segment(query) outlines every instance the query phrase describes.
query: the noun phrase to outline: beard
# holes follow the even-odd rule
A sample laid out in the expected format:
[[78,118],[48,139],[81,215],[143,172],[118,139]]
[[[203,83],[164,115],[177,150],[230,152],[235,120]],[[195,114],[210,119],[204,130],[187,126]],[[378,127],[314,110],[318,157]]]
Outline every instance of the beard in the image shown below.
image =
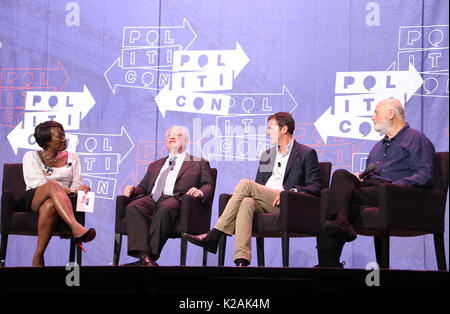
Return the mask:
[[387,120],[384,120],[380,123],[374,123],[374,130],[378,132],[382,133],[385,135],[391,131],[393,126],[394,125]]

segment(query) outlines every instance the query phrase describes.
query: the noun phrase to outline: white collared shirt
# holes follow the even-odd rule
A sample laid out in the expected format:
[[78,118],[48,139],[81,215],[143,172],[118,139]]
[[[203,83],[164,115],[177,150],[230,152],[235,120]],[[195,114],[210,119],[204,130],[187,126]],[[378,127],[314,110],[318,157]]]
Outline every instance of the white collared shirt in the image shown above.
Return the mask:
[[280,153],[277,147],[276,158],[274,164],[271,177],[268,180],[264,186],[274,189],[284,191],[283,182],[284,178],[287,164],[292,149],[293,143],[293,139],[291,139],[290,143],[286,146],[286,150],[285,154]]
[[163,171],[167,169],[169,166],[169,162],[173,157],[177,158],[175,160],[175,165],[173,169],[168,173],[163,191],[163,194],[172,196],[176,180],[181,167],[186,157],[186,151],[182,151],[184,152],[174,155],[170,154],[169,155],[159,173],[151,192],[152,194],[155,192],[157,184]]

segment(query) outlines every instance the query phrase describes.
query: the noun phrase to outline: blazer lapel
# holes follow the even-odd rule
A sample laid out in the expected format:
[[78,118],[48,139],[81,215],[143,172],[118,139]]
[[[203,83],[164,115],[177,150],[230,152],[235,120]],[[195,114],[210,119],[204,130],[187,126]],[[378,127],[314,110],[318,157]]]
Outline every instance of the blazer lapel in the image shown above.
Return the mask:
[[297,147],[297,143],[294,139],[293,143],[289,157],[286,167],[283,181],[285,181],[288,174],[293,164],[296,159],[298,154]]
[[192,156],[188,154],[186,154],[186,156],[183,162],[179,172],[177,176],[176,180],[178,180],[184,172],[188,169],[192,162]]

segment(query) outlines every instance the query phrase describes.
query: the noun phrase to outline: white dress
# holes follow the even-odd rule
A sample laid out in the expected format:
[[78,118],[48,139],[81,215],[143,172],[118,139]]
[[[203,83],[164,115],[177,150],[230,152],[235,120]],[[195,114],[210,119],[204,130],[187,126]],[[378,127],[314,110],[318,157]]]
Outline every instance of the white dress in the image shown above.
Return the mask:
[[75,192],[75,190],[84,184],[81,177],[81,166],[79,158],[75,153],[68,152],[68,157],[67,164],[62,167],[46,167],[41,160],[37,151],[28,151],[23,158],[23,172],[26,185],[26,190],[34,189],[51,180],[54,180],[59,183],[61,187],[70,188],[70,192]]

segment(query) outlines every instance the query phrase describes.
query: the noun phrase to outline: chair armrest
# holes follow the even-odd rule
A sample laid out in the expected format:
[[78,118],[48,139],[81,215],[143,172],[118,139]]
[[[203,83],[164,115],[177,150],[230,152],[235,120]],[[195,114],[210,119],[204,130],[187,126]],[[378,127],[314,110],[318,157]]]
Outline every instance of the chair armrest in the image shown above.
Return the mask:
[[211,212],[212,206],[210,202],[205,202],[200,198],[196,198],[185,194],[181,199],[180,209],[179,226],[181,232],[185,232],[191,234],[200,234],[205,233],[210,230],[211,216]]
[[131,198],[124,195],[118,195],[116,198],[116,212],[115,225],[115,229],[116,231],[120,229],[120,224],[124,218],[126,213],[126,209],[127,205],[131,202]]
[[218,216],[220,217],[222,214],[229,200],[232,196],[232,194],[221,194],[219,197],[219,209]]
[[309,194],[300,192],[282,191],[280,195],[280,230],[283,232],[292,232],[303,233],[313,235],[319,235],[321,230],[320,209],[320,198]]
[[446,200],[446,193],[437,190],[385,183],[380,186],[379,197],[380,217],[384,220],[383,224],[389,229],[402,228],[400,229],[418,230],[433,233],[444,233],[444,223]]

